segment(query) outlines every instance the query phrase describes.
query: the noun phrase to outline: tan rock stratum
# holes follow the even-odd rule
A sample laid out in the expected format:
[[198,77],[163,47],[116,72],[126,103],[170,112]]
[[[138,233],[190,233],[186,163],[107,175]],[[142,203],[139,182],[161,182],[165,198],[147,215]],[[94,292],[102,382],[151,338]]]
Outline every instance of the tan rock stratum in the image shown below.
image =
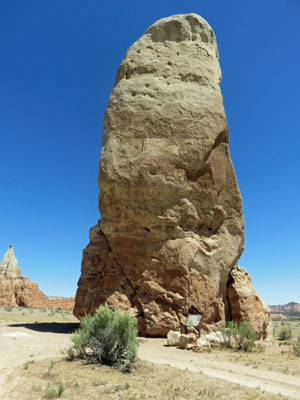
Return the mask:
[[140,332],[147,335],[165,336],[169,330],[181,330],[188,313],[203,313],[203,323],[209,324],[224,320],[229,316],[227,297],[227,282],[230,271],[236,264],[243,250],[244,228],[241,197],[228,149],[228,133],[222,95],[220,90],[221,76],[216,38],[209,24],[197,14],[186,14],[162,19],[152,25],[138,41],[131,46],[121,63],[105,114],[102,149],[100,158],[99,181],[100,190],[99,205],[101,220],[90,232],[90,243],[83,252],[82,269],[75,302],[74,314],[80,318],[86,313],[92,313],[100,303],[129,312],[138,318]]
[[59,308],[67,310],[72,310],[74,306],[74,298],[51,298],[44,294],[39,288],[37,283],[33,282],[28,278],[22,276],[22,272],[20,268],[18,268],[18,263],[14,253],[12,245],[11,245],[5,254],[0,266],[0,306],[17,306],[37,308],[43,308],[54,309]]
[[228,299],[230,307],[230,318],[238,322],[243,322],[248,321],[259,334],[262,339],[271,339],[273,330],[270,315],[270,311],[268,306],[258,294],[253,286],[251,278],[248,272],[243,268],[236,266],[231,270],[228,282]]

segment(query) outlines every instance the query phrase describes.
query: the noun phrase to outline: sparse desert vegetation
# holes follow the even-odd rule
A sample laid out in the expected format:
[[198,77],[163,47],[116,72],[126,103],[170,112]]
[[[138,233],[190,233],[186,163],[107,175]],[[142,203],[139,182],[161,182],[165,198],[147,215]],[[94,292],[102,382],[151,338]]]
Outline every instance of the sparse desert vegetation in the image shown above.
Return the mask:
[[39,309],[22,307],[6,306],[0,306],[0,325],[6,324],[19,323],[78,323],[78,319],[73,315],[72,311],[68,310],[56,309],[51,310],[49,309]]
[[291,330],[291,335],[290,339],[292,340],[296,340],[300,334],[300,315],[285,315],[289,318],[285,321],[273,321],[273,335],[275,339],[279,339],[280,333],[283,328],[288,331]]
[[[252,372],[255,379],[268,374],[281,374],[282,379],[293,379],[297,382],[300,375],[300,360],[299,353],[300,343],[297,339],[299,334],[300,322],[297,318],[291,318],[285,322],[274,322],[274,341],[269,343],[256,342],[256,347],[250,352],[225,347],[213,349],[197,354],[191,351],[165,348],[163,339],[158,343],[150,339],[142,339],[141,352],[146,344],[152,353],[152,358],[164,364],[168,363],[161,355],[168,350],[172,356],[167,366],[139,360],[133,367],[130,373],[124,373],[115,368],[97,364],[89,364],[86,359],[77,359],[71,362],[67,360],[67,346],[61,347],[59,341],[61,336],[72,338],[68,334],[55,337],[58,352],[52,357],[49,352],[44,354],[24,346],[27,355],[23,362],[9,372],[5,385],[14,396],[10,398],[19,398],[23,400],[53,399],[78,400],[83,398],[113,400],[150,400],[154,399],[169,400],[230,399],[277,399],[284,396],[272,394],[258,384],[252,388],[243,387],[242,378],[240,385],[229,381],[231,375],[236,377],[237,371],[245,369],[247,374]],[[16,331],[18,325],[24,327],[29,323],[27,333],[31,334],[30,328],[33,322],[39,321],[39,323],[57,321],[57,327],[69,319],[71,327],[76,320],[68,311],[62,316],[62,310],[43,310],[1,307],[0,311],[2,328],[9,325]],[[227,374],[227,381],[207,376],[204,368],[199,366],[213,366],[214,370],[220,372],[220,376]],[[291,341],[278,340],[278,334],[285,325],[291,330]],[[172,368],[175,360],[185,366],[190,366],[191,370]],[[31,343],[29,338],[22,339],[26,345]],[[11,343],[17,343],[18,338],[11,337]],[[5,400],[11,400],[6,395]]]
[[296,342],[295,342],[293,346],[294,354],[298,357],[300,357],[300,336],[298,336],[298,338]]
[[[148,400],[152,399],[169,400],[229,399],[249,400],[247,399],[269,400],[278,399],[278,396],[263,393],[259,388],[255,389],[245,388],[239,385],[210,378],[201,373],[195,373],[166,366],[161,366],[146,362],[138,362],[130,374],[125,374],[116,369],[107,366],[85,365],[81,361],[70,362],[60,359],[56,363],[50,376],[44,376],[49,367],[49,360],[45,360],[32,364],[26,371],[19,368],[16,372],[19,376],[17,380],[11,376],[10,384],[14,387],[14,393],[24,400],[51,398],[61,398],[67,400],[78,400],[84,399],[97,400],[101,399],[110,400]],[[64,388],[63,394],[58,394],[59,386]]]
[[243,322],[239,324],[234,321],[230,321],[222,326],[221,331],[225,340],[224,341],[223,346],[229,348],[239,351],[241,350],[245,352],[250,352],[261,348],[256,345],[257,335],[252,327],[249,322]]

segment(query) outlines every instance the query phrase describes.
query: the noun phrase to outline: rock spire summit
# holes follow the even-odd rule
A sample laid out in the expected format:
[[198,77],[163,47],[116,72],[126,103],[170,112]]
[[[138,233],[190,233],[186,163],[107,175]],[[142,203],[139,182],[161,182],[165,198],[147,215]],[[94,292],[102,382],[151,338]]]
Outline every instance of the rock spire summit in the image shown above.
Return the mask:
[[16,258],[14,254],[13,246],[11,245],[10,245],[2,260],[0,264],[0,275],[4,275],[4,274],[11,277],[21,276],[22,274],[21,270],[22,269],[18,268],[18,263]]

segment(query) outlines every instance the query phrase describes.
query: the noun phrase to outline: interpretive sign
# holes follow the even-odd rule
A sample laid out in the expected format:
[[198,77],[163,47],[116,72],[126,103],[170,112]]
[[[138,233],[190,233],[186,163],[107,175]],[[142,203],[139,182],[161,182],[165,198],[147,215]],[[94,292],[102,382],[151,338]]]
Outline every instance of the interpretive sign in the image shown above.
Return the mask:
[[185,324],[187,326],[192,326],[198,328],[200,324],[202,318],[202,314],[189,314],[187,320]]

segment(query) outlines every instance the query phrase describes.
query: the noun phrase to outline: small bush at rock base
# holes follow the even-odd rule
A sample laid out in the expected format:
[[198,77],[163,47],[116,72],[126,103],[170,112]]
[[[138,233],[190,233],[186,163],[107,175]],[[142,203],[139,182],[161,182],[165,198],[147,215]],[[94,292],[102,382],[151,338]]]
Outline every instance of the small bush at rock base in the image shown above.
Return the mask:
[[137,349],[139,341],[137,339],[137,322],[135,318],[117,311],[113,311],[106,307],[100,306],[93,316],[86,315],[82,321],[81,328],[74,333],[72,338],[73,346],[69,352],[71,354],[73,349],[76,357],[82,358],[91,363],[98,363],[113,366],[117,366],[124,371],[130,371],[132,365],[135,361],[137,356]]
[[234,321],[230,321],[226,324],[224,324],[221,330],[223,334],[226,339],[224,342],[224,346],[233,348],[237,350],[242,350],[246,352],[252,351],[256,348],[255,342],[257,339],[257,335],[249,322],[244,322],[238,323]]

